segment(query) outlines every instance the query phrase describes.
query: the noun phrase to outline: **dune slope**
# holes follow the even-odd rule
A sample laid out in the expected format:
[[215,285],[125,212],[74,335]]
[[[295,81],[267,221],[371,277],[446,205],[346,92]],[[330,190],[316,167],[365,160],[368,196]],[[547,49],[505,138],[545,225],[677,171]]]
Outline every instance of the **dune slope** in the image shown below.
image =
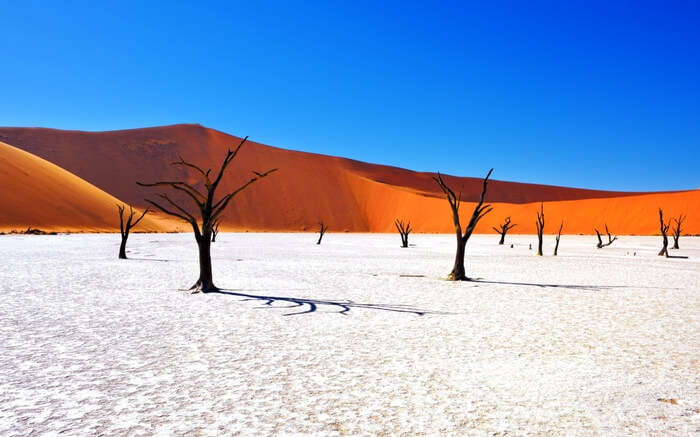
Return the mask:
[[[278,172],[241,193],[231,204],[224,218],[224,227],[230,229],[297,231],[314,229],[318,221],[323,220],[330,225],[330,231],[373,232],[393,232],[393,219],[400,217],[411,219],[419,232],[453,232],[448,206],[430,174],[328,156],[281,149],[249,141],[233,163],[221,186],[221,195],[244,183],[251,175],[250,171],[279,168]],[[170,165],[180,156],[204,168],[217,169],[228,148],[237,145],[240,138],[198,125],[175,125],[171,126],[104,132],[65,131],[40,128],[0,128],[0,140],[35,154],[56,164],[115,196],[140,207],[148,206],[144,198],[153,198],[157,190],[138,187],[135,182],[180,179],[199,185],[196,175]],[[500,181],[495,180],[490,184],[487,200],[495,205],[495,211],[483,221],[476,232],[491,232],[490,228],[509,214],[519,225],[512,231],[518,233],[534,233],[534,211],[543,201],[548,220],[545,232],[555,232],[561,220],[565,221],[565,233],[590,233],[607,223],[613,232],[623,234],[648,234],[658,232],[657,207],[664,207],[669,215],[688,214],[686,233],[700,233],[700,191],[657,193],[610,192]],[[448,183],[464,196],[463,215],[470,212],[470,201],[477,200],[481,179],[446,176]]]
[[[30,226],[47,231],[118,231],[118,218],[116,204],[123,202],[73,174],[45,160],[7,144],[0,142],[0,206],[0,231],[23,230]],[[136,230],[151,230],[158,231],[167,228],[147,215]]]

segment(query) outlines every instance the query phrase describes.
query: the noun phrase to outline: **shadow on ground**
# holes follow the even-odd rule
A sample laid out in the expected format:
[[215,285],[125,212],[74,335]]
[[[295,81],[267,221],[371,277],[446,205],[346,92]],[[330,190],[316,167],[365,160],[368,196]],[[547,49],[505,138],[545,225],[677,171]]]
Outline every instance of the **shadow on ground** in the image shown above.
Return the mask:
[[[348,315],[351,309],[357,308],[411,314],[422,316],[428,314],[451,314],[449,313],[416,309],[408,305],[394,304],[383,304],[361,303],[355,302],[351,300],[340,301],[313,299],[279,296],[255,295],[232,290],[222,289],[209,294],[220,294],[237,297],[241,297],[243,301],[264,301],[265,308],[298,308],[303,311],[291,312],[284,316],[308,314],[316,312],[318,308],[324,306],[337,309],[339,314]],[[275,303],[289,303],[292,305],[283,307],[275,306]]]

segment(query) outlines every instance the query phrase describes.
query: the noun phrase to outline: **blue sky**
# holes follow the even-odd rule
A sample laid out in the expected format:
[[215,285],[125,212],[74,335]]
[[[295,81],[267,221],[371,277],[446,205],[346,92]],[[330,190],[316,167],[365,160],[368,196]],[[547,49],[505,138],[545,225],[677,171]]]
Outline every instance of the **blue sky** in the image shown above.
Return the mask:
[[445,2],[162,2],[17,2],[3,2],[0,17],[0,125],[92,130],[108,130],[180,123],[197,123],[268,144],[420,170],[479,177],[493,166],[495,179],[617,190],[670,190],[700,188],[700,2],[595,2],[591,1]]

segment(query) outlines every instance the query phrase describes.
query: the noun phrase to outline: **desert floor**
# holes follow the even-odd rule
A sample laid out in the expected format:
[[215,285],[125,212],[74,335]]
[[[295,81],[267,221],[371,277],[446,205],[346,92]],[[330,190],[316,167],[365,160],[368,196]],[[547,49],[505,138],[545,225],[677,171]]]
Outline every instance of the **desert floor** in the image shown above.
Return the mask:
[[191,234],[135,234],[129,239],[129,260],[117,260],[119,235],[0,236],[0,434],[124,435],[337,434],[603,434],[638,433],[682,435],[700,433],[700,238],[681,238],[680,260],[657,257],[660,237],[622,237],[610,247],[598,250],[592,236],[563,236],[558,257],[552,257],[553,237],[546,236],[546,257],[535,257],[533,236],[508,237],[515,247],[497,245],[496,235],[475,235],[468,244],[467,271],[479,281],[456,283],[443,280],[452,265],[455,242],[452,235],[411,235],[412,248],[400,249],[398,235],[327,234],[319,247],[313,234],[250,234],[221,234],[213,247],[215,278],[223,293],[190,295],[177,289],[189,287],[197,275],[196,247]]

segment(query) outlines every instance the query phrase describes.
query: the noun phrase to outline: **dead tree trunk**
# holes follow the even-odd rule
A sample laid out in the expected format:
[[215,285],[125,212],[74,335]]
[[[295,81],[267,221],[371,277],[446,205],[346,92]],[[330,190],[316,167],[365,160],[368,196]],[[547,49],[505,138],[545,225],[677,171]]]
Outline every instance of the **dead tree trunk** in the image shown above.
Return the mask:
[[560,241],[561,234],[563,227],[564,222],[562,221],[559,228],[558,233],[556,237],[556,241],[554,250],[553,255],[556,256],[558,255],[558,248]]
[[679,239],[681,235],[682,229],[682,224],[685,219],[685,215],[681,214],[678,218],[674,218],[673,221],[675,225],[673,229],[673,234],[672,234],[674,242],[672,249],[679,249]]
[[605,230],[608,238],[608,242],[607,243],[603,243],[600,232],[599,232],[596,227],[595,231],[597,235],[598,241],[597,245],[595,246],[599,249],[610,245],[617,239],[617,236],[613,237],[609,231],[607,224],[605,224]]
[[670,226],[670,222],[664,222],[663,216],[663,212],[661,208],[659,208],[660,232],[662,236],[662,248],[658,254],[658,256],[664,256],[669,257],[668,250],[668,238],[667,234]]
[[150,200],[146,201],[164,213],[181,219],[191,225],[198,245],[200,273],[198,279],[190,289],[194,292],[211,292],[219,290],[214,284],[212,276],[211,245],[213,226],[217,223],[230,201],[239,193],[258,180],[268,176],[278,169],[272,169],[262,173],[253,171],[254,177],[219,199],[215,200],[216,191],[227,168],[249,137],[244,137],[234,151],[229,149],[214,179],[210,179],[211,169],[204,170],[196,165],[186,161],[181,157],[173,165],[195,170],[202,180],[206,191],[201,191],[191,184],[181,181],[164,181],[152,183],[136,183],[141,186],[148,187],[165,186],[183,193],[193,201],[199,211],[199,217],[196,217],[174,201],[166,193],[157,195],[167,203],[167,207]]
[[400,234],[402,243],[402,248],[408,248],[408,236],[412,230],[411,228],[410,221],[404,223],[403,220],[395,219],[395,225],[397,229]]
[[433,178],[438,184],[445,194],[452,211],[453,220],[457,242],[457,246],[454,267],[446,279],[456,281],[470,280],[465,273],[464,260],[466,243],[472,234],[479,221],[487,214],[492,211],[491,205],[484,205],[484,200],[487,188],[488,180],[493,170],[492,168],[484,179],[480,199],[474,209],[466,229],[462,233],[462,228],[460,223],[459,210],[461,203],[461,192],[459,197],[448,187],[439,173]]
[[217,220],[212,227],[212,236],[211,241],[212,243],[216,241],[216,238],[219,232],[220,222],[221,221]]
[[119,212],[121,240],[118,258],[121,259],[127,259],[126,252],[126,245],[131,229],[137,225],[145,216],[149,211],[149,209],[144,210],[142,214],[134,221],[135,213],[132,206],[129,206],[129,210],[128,214],[125,214],[125,205],[121,205],[117,204],[118,212]]
[[541,210],[537,212],[537,218],[536,225],[538,240],[538,249],[537,256],[543,256],[543,230],[545,222],[545,218],[543,210],[543,203],[541,203]]
[[500,234],[500,238],[499,245],[503,245],[505,240],[506,235],[509,230],[516,226],[516,224],[511,224],[511,217],[506,217],[505,222],[497,227],[492,227],[492,229],[496,232]]
[[316,244],[319,245],[320,245],[323,237],[327,230],[327,227],[322,220],[319,223],[320,228],[319,231],[319,237]]

